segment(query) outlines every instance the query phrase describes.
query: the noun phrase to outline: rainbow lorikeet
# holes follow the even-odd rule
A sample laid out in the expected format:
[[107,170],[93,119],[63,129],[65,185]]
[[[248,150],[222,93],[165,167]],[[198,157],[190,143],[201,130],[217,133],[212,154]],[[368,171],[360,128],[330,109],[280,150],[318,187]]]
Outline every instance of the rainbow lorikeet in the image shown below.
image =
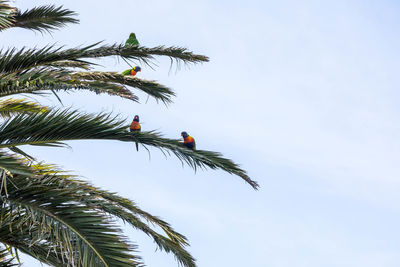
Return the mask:
[[125,75],[135,76],[138,72],[142,71],[141,70],[141,67],[137,66],[136,66],[132,68],[124,71],[120,74]]
[[[130,132],[139,131],[141,131],[141,126],[139,122],[139,116],[137,115],[136,114],[131,124],[130,125]],[[138,144],[136,141],[136,148],[138,152]]]
[[181,133],[181,135],[184,139],[184,146],[189,149],[194,150],[196,149],[196,146],[194,138],[188,135],[188,133],[184,131],[184,132]]
[[136,37],[135,33],[131,33],[125,44],[125,46],[139,46],[139,43]]

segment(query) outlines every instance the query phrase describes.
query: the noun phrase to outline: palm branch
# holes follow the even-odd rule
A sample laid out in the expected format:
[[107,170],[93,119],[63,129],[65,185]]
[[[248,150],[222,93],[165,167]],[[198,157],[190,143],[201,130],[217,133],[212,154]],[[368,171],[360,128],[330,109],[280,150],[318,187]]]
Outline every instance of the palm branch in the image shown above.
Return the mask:
[[62,47],[48,46],[39,49],[35,48],[30,49],[24,48],[18,50],[13,48],[0,51],[0,73],[13,73],[23,71],[34,67],[50,65],[60,61],[73,61],[89,63],[82,59],[99,58],[111,56],[120,56],[127,59],[142,61],[149,64],[154,60],[154,56],[166,56],[178,62],[189,63],[196,63],[208,61],[208,57],[194,54],[186,49],[178,47],[168,47],[160,46],[152,48],[148,48],[141,46],[137,47],[120,45],[107,45],[97,46],[101,43],[96,43],[91,45],[79,48],[62,49]]
[[78,23],[77,19],[73,18],[76,14],[76,13],[67,9],[63,9],[62,7],[56,7],[53,5],[42,6],[38,7],[22,12],[16,8],[9,6],[8,1],[0,1],[0,30],[12,27],[18,27],[42,32],[45,31],[49,32],[56,29],[61,27],[68,23]]
[[[112,215],[124,220],[137,229],[152,237],[160,249],[173,253],[179,262],[185,266],[195,266],[193,257],[183,248],[187,243],[186,238],[172,229],[168,224],[158,218],[143,211],[131,201],[95,187],[91,185],[65,174],[54,175],[55,170],[40,166],[39,176],[27,176],[16,175],[12,178],[12,182],[8,187],[8,196],[2,196],[3,204],[15,211],[18,207],[17,215],[26,214],[28,218],[32,217],[37,218],[38,223],[46,220],[46,224],[40,223],[41,232],[37,232],[34,240],[50,240],[59,246],[66,246],[65,241],[70,239],[49,236],[56,223],[64,226],[62,234],[81,240],[77,243],[88,242],[101,230],[98,225],[107,225],[107,221],[101,222],[95,211]],[[141,220],[143,219],[162,228],[167,236],[160,235]],[[22,229],[27,225],[21,224]],[[70,253],[70,251],[65,251],[61,253]],[[77,216],[70,215],[76,212]],[[114,266],[125,266],[123,265],[110,265]],[[32,167],[37,169],[37,165]],[[97,225],[91,227],[91,224]]]
[[[157,133],[152,131],[136,132],[127,132],[127,122],[109,114],[102,114],[98,115],[82,114],[77,111],[63,110],[56,110],[34,114],[21,114],[7,120],[0,126],[0,148],[4,148],[12,146],[31,145],[49,145],[58,146],[63,144],[63,142],[73,140],[117,140],[127,142],[137,142],[143,145],[153,146],[162,150],[169,151],[176,155],[181,161],[186,163],[194,169],[208,167],[212,169],[221,169],[229,173],[237,175],[251,185],[254,189],[258,189],[258,184],[249,178],[246,172],[236,164],[230,160],[222,157],[220,153],[202,150],[188,150],[177,140],[164,138]],[[23,129],[20,125],[24,125]],[[14,134],[18,131],[18,135]]]
[[80,21],[72,17],[78,15],[72,11],[67,9],[63,9],[62,6],[58,7],[50,5],[32,8],[23,12],[19,10],[13,15],[14,22],[11,27],[17,27],[40,31],[41,32],[45,31],[49,32],[56,29],[61,27],[68,23],[77,23]]

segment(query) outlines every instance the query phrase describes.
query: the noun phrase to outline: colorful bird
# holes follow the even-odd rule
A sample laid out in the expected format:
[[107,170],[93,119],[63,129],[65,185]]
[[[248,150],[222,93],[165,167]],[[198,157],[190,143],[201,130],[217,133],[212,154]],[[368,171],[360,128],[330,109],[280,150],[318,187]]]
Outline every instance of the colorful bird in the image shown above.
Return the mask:
[[120,74],[125,75],[135,76],[138,72],[142,71],[141,70],[141,67],[140,66],[136,66],[132,68],[124,71]]
[[[130,126],[130,132],[141,131],[141,126],[139,122],[139,116],[137,115],[136,114]],[[136,141],[136,148],[138,152],[138,144]]]
[[184,132],[181,133],[181,135],[184,139],[184,146],[189,149],[194,150],[196,149],[196,146],[194,138],[188,135],[188,133],[184,131]]
[[136,37],[135,33],[131,33],[125,44],[125,46],[139,46],[139,43]]

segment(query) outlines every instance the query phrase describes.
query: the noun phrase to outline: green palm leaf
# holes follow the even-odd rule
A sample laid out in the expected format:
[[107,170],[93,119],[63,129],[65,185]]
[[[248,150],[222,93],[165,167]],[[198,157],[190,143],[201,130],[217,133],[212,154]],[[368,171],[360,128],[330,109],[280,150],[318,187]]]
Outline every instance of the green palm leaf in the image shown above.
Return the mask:
[[37,72],[33,71],[28,73],[8,75],[0,81],[0,97],[17,94],[26,93],[40,94],[46,91],[67,91],[69,92],[85,90],[93,92],[97,94],[106,94],[114,96],[118,96],[137,102],[139,98],[123,85],[115,83],[99,80],[85,81],[77,80],[71,76],[71,73],[67,71],[56,71],[41,71]]
[[131,76],[122,75],[114,72],[82,72],[80,73],[75,73],[70,76],[75,77],[78,79],[91,80],[100,80],[106,82],[111,82],[125,85],[139,89],[158,100],[160,100],[167,104],[172,102],[171,97],[176,94],[170,89],[154,81],[149,81],[141,79],[136,78]]
[[[178,261],[185,266],[190,267],[195,266],[194,259],[184,248],[184,246],[188,245],[187,240],[184,236],[174,231],[168,223],[140,209],[130,200],[119,196],[114,193],[110,193],[95,187],[85,182],[74,179],[67,175],[56,176],[52,176],[51,181],[45,183],[45,187],[54,187],[55,190],[67,189],[73,192],[79,192],[79,196],[75,197],[81,202],[93,209],[99,209],[104,212],[108,213],[119,218],[128,223],[135,228],[143,232],[152,238],[161,250],[173,253]],[[160,234],[155,231],[145,223],[142,219],[161,228],[166,233],[167,237]]]
[[[90,139],[117,140],[128,142],[137,142],[142,144],[151,146],[174,153],[181,161],[186,163],[193,168],[202,168],[221,169],[229,173],[234,174],[239,176],[252,186],[256,190],[259,185],[254,181],[236,164],[230,160],[225,158],[219,153],[209,151],[199,150],[194,151],[187,149],[177,140],[164,138],[154,132],[128,132],[126,122],[118,119],[110,114],[92,115],[85,115],[81,114],[76,111],[62,110],[55,110],[53,111],[36,114],[27,114],[19,115],[8,120],[0,126],[0,148],[29,144],[34,145],[40,145],[44,144],[49,145],[70,140],[86,140]],[[13,134],[18,131],[18,135]],[[24,125],[23,129],[20,125]]]
[[67,9],[63,9],[62,6],[58,7],[53,5],[44,6],[36,7],[32,9],[22,12],[19,10],[15,13],[13,17],[15,21],[12,26],[17,27],[40,31],[41,32],[45,31],[49,32],[56,29],[61,27],[68,23],[77,23],[80,21],[72,17],[76,15],[76,13]]
[[[78,180],[72,179],[67,175],[46,175],[40,178],[32,177],[28,179],[17,175],[13,177],[13,183],[9,187],[7,198],[3,197],[2,201],[15,209],[29,209],[29,217],[33,217],[40,222],[45,221],[51,223],[47,225],[40,224],[41,233],[36,233],[39,240],[45,239],[57,244],[63,239],[47,236],[53,223],[60,223],[64,225],[65,221],[70,219],[71,215],[66,213],[67,218],[65,218],[61,209],[69,210],[72,213],[77,210],[87,209],[84,216],[88,216],[90,212],[97,210],[116,216],[129,223],[134,227],[152,237],[160,249],[173,253],[179,262],[185,266],[190,267],[195,267],[194,260],[189,253],[185,250],[183,246],[187,245],[186,238],[173,230],[167,223],[141,210],[131,201],[105,191],[96,188],[88,184]],[[162,228],[169,237],[166,237],[159,234],[152,229],[145,223],[143,223],[140,217]],[[74,236],[76,229],[70,229],[72,233],[68,232],[64,233]],[[86,239],[92,236],[81,233]],[[88,227],[81,224],[79,229]],[[96,218],[90,217],[92,223]],[[72,224],[68,223],[67,228],[69,229]],[[76,224],[81,221],[75,221]]]
[[128,59],[139,60],[149,63],[154,60],[154,56],[167,56],[179,62],[190,63],[195,63],[208,61],[208,57],[194,54],[186,49],[178,47],[168,47],[160,46],[152,48],[117,45],[95,47],[100,43],[96,43],[85,47],[68,49],[63,50],[62,47],[56,48],[53,46],[49,46],[39,49],[31,49],[23,48],[19,50],[14,48],[3,51],[0,51],[0,73],[10,73],[22,71],[30,68],[52,64],[59,61],[75,61],[87,63],[83,58],[98,58],[112,56],[120,56]]
[[33,113],[37,113],[41,112],[48,111],[48,108],[41,105],[35,102],[29,101],[25,99],[8,99],[4,100],[0,100],[0,116],[3,117],[9,117],[13,115],[29,112]]
[[[15,175],[12,179],[13,183],[8,185],[8,193],[7,197],[2,196],[2,202],[11,209],[10,213],[15,213],[21,217],[20,221],[13,219],[16,226],[22,229],[34,227],[38,228],[34,235],[30,236],[30,242],[33,243],[46,241],[57,247],[66,255],[70,255],[70,259],[78,258],[77,262],[85,266],[138,266],[138,257],[132,255],[133,247],[127,243],[121,235],[120,231],[107,217],[87,206],[81,205],[77,203],[76,192],[65,188],[50,187],[47,181],[52,177],[44,177],[40,179],[28,178]],[[83,255],[79,251],[85,251]]]
[[20,158],[15,156],[15,155],[6,154],[4,151],[0,151],[0,168],[12,174],[16,174],[25,175],[29,176],[34,175],[34,170],[26,164],[26,160]]

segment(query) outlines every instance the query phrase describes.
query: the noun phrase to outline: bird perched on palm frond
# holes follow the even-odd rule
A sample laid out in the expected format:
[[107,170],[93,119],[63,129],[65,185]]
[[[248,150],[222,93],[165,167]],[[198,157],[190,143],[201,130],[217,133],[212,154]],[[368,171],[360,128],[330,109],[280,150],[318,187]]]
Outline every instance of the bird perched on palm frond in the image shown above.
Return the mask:
[[196,149],[196,146],[194,138],[188,135],[188,133],[184,131],[184,132],[181,133],[181,135],[184,139],[184,146],[189,149],[194,150]]
[[[141,126],[139,122],[139,116],[137,115],[136,114],[131,124],[130,125],[130,132],[141,131]],[[138,152],[138,144],[136,141],[136,148]]]
[[135,33],[131,33],[129,37],[125,43],[125,46],[139,46],[139,43],[136,37]]
[[135,76],[138,72],[142,71],[141,70],[141,67],[137,66],[136,66],[132,68],[124,71],[120,74],[125,75]]

